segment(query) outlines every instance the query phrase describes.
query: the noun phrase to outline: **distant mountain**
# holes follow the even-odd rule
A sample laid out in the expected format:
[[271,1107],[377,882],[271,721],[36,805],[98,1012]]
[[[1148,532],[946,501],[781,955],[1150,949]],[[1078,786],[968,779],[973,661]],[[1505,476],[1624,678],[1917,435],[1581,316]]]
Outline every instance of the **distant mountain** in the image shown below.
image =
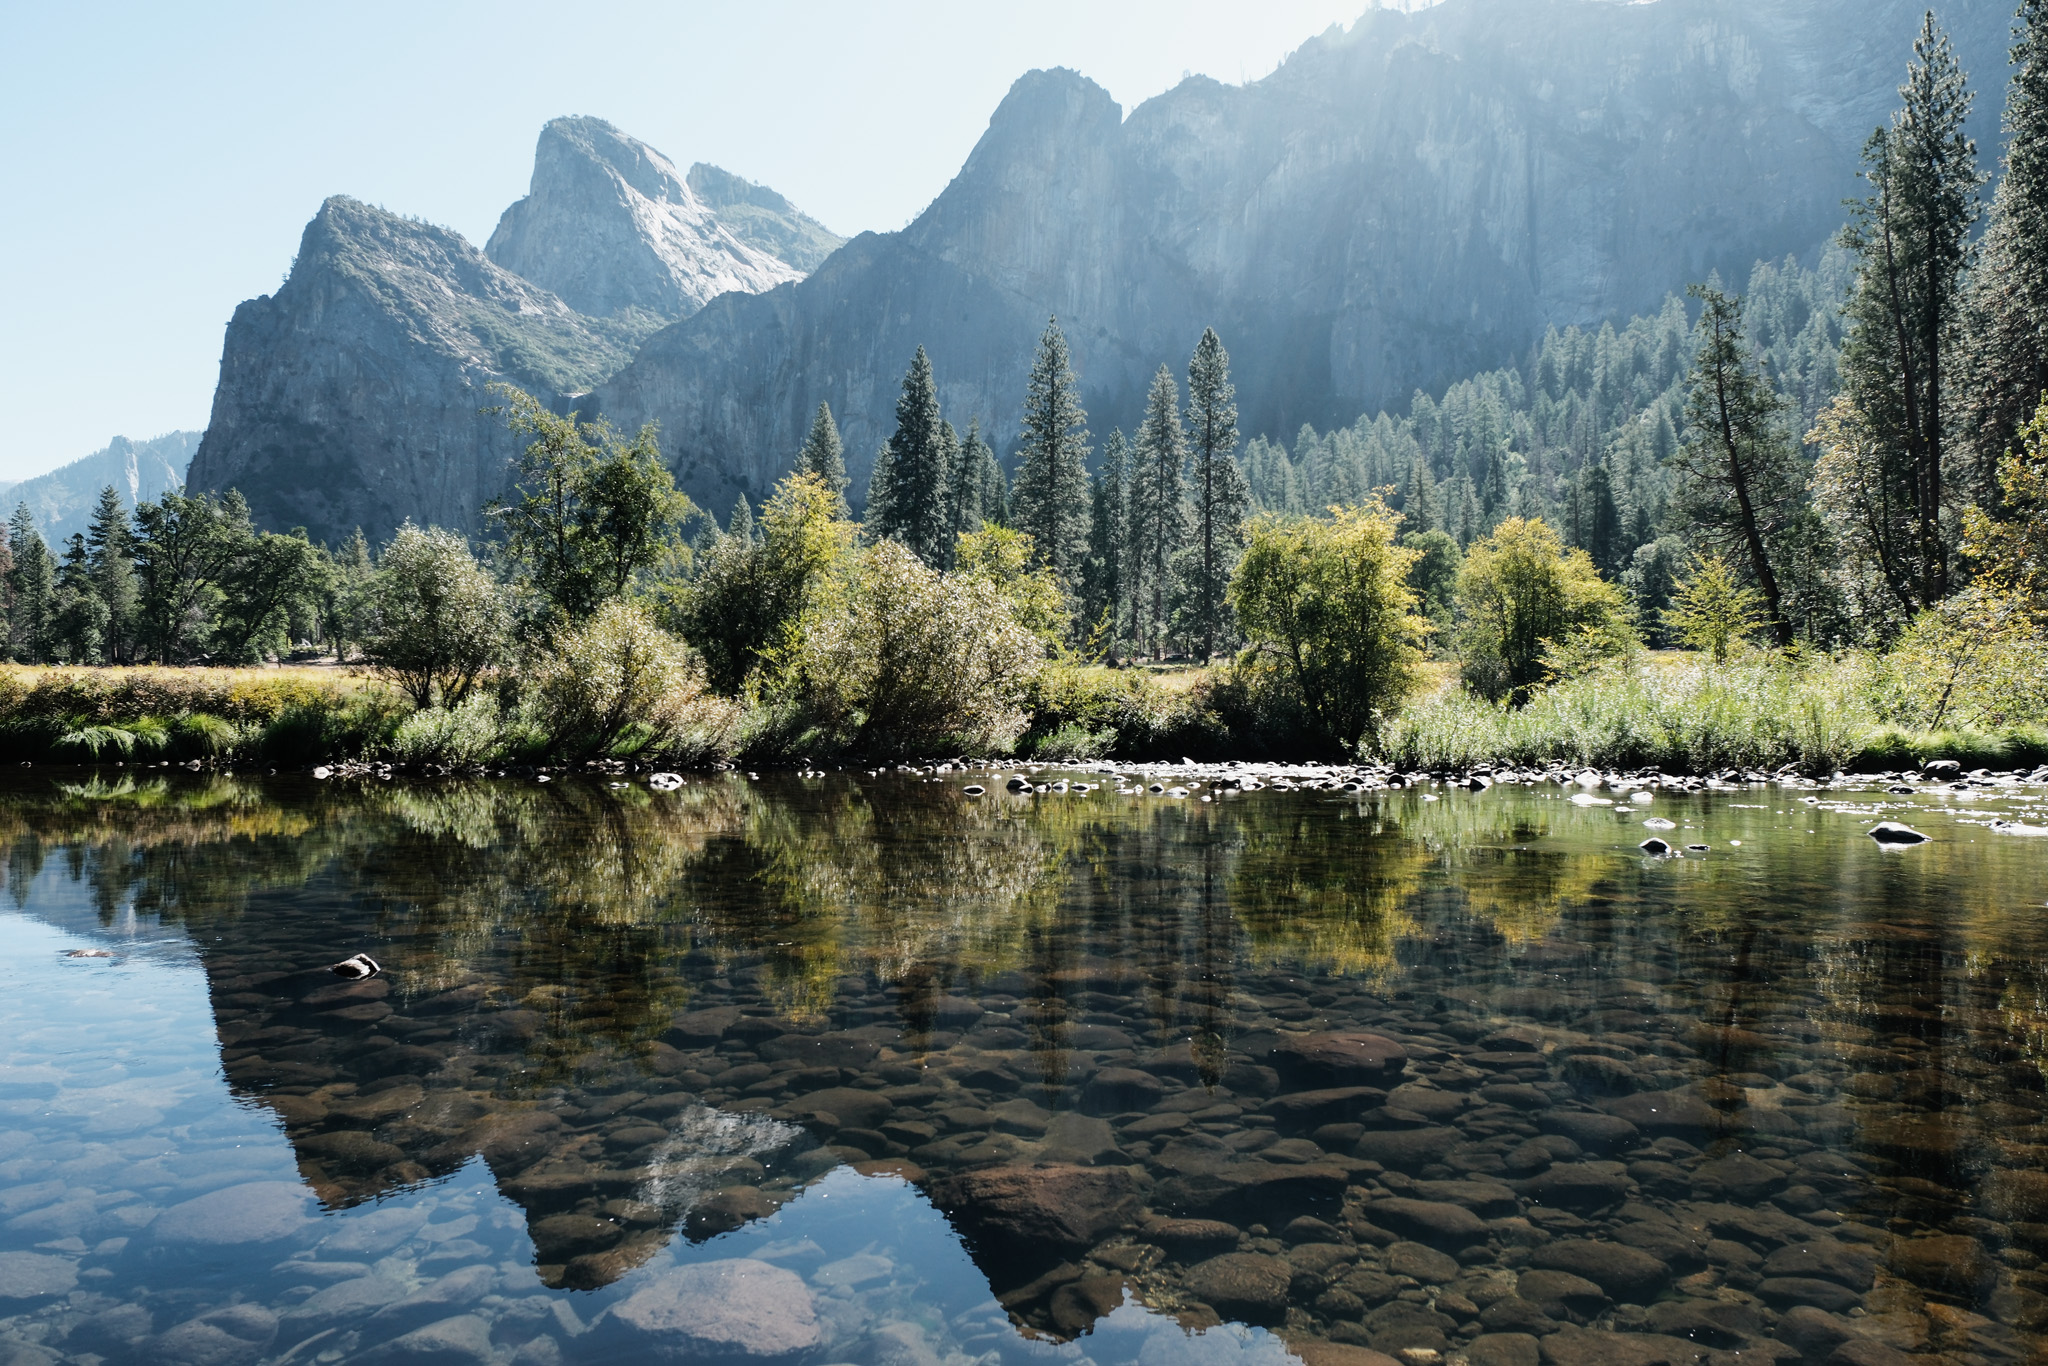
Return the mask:
[[599,317],[636,309],[668,320],[687,316],[713,297],[731,291],[756,292],[801,278],[803,271],[736,236],[660,153],[596,118],[559,118],[546,125],[540,136],[529,194],[506,209],[484,250],[495,263],[554,293],[575,310]]
[[84,532],[103,489],[111,484],[131,510],[137,502],[159,498],[164,492],[183,490],[187,469],[203,435],[199,432],[176,431],[141,442],[117,435],[106,448],[47,473],[0,490],[7,512],[25,502],[36,520],[39,531],[53,550],[74,533]]
[[517,443],[493,415],[487,385],[501,379],[563,403],[625,366],[641,339],[724,290],[763,289],[801,279],[802,270],[749,240],[780,237],[807,259],[830,234],[774,193],[709,168],[716,193],[743,205],[728,226],[659,153],[595,118],[553,120],[541,133],[530,194],[506,211],[484,252],[452,231],[339,196],[327,201],[306,229],[292,271],[279,292],[240,304],[228,328],[211,420],[191,470],[195,489],[240,488],[266,527],[306,526],[317,539],[339,541],[360,525],[371,538],[387,538],[405,518],[475,531],[483,502],[500,492]]
[[805,273],[814,270],[846,241],[804,213],[777,192],[701,161],[691,167],[686,180],[691,190],[714,211],[721,223],[739,239]]
[[[192,471],[196,487],[241,486],[267,524],[383,534],[405,515],[471,528],[511,449],[501,430],[475,416],[485,379],[524,376],[553,402],[629,426],[654,419],[685,490],[715,509],[763,492],[789,465],[820,399],[839,417],[857,495],[891,422],[898,381],[916,346],[929,348],[949,417],[978,418],[1001,450],[1013,443],[1030,350],[1049,314],[1062,319],[1097,434],[1137,422],[1147,381],[1161,362],[1179,372],[1204,326],[1217,326],[1231,351],[1245,435],[1330,427],[1519,358],[1548,326],[1591,325],[1655,309],[1667,293],[1714,271],[1741,280],[1755,260],[1812,255],[1842,222],[1863,139],[1896,106],[1922,0],[1450,0],[1413,16],[1379,9],[1307,43],[1270,76],[1238,88],[1195,77],[1128,113],[1079,73],[1037,70],[1018,79],[953,183],[903,232],[861,235],[817,261],[829,238],[777,196],[701,164],[681,179],[660,155],[595,119],[558,120],[542,133],[531,194],[507,212],[484,255],[446,231],[392,217],[315,227],[279,295],[242,305],[229,329],[213,422]],[[1940,11],[1979,90],[1977,129],[1988,169],[1994,162],[2012,0],[1951,0]],[[420,254],[442,260],[424,294],[405,285]]]

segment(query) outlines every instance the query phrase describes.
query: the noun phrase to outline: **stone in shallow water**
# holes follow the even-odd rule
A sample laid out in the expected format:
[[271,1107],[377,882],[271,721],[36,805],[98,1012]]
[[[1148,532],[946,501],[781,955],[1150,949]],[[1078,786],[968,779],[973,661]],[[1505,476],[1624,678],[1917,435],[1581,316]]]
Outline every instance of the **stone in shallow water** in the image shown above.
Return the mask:
[[1143,1226],[1140,1236],[1178,1256],[1199,1255],[1235,1245],[1241,1233],[1235,1225],[1218,1220],[1187,1218],[1154,1219]]
[[478,1315],[461,1315],[440,1320],[404,1334],[364,1354],[361,1360],[368,1366],[482,1366],[494,1360],[490,1323]]
[[254,1182],[216,1190],[164,1210],[151,1225],[148,1233],[155,1243],[224,1246],[275,1241],[299,1233],[309,1221],[308,1206],[310,1198],[304,1187],[292,1182]]
[[1254,1322],[1272,1322],[1285,1312],[1292,1275],[1291,1265],[1281,1258],[1251,1253],[1228,1253],[1200,1263],[1189,1271],[1182,1283],[1187,1293],[1211,1306],[1227,1318],[1239,1318]]
[[1447,1202],[1418,1200],[1404,1197],[1393,1197],[1373,1202],[1364,1208],[1364,1213],[1373,1223],[1430,1243],[1460,1245],[1485,1238],[1485,1223],[1468,1208]]
[[71,1258],[18,1251],[0,1253],[0,1300],[27,1300],[66,1293],[77,1285],[77,1265]]
[[999,1260],[1027,1262],[1081,1249],[1128,1225],[1137,1207],[1135,1180],[1126,1167],[1003,1166],[959,1173],[933,1183],[932,1201]]
[[1400,1044],[1383,1036],[1363,1031],[1344,1031],[1306,1034],[1286,1038],[1275,1047],[1271,1060],[1282,1072],[1333,1086],[1370,1085],[1399,1074],[1406,1066],[1407,1052]]
[[1550,1317],[1563,1318],[1568,1314],[1591,1315],[1606,1307],[1609,1298],[1599,1285],[1581,1276],[1558,1270],[1535,1269],[1525,1272],[1517,1279],[1516,1292],[1523,1299],[1538,1306]]
[[1626,1169],[1620,1162],[1590,1161],[1575,1163],[1560,1163],[1519,1184],[1522,1195],[1539,1204],[1581,1212],[1599,1209],[1622,1199],[1628,1193],[1629,1181]]
[[650,1360],[691,1361],[703,1359],[770,1360],[817,1347],[822,1335],[810,1291],[794,1272],[753,1259],[727,1259],[683,1267],[656,1277],[615,1307],[610,1319]]
[[1646,1324],[1653,1332],[1719,1348],[1734,1348],[1763,1332],[1762,1315],[1750,1304],[1687,1298],[1661,1301],[1649,1309]]
[[1581,1111],[1554,1111],[1544,1114],[1538,1121],[1539,1126],[1550,1132],[1570,1139],[1584,1149],[1598,1151],[1610,1151],[1631,1147],[1641,1133],[1636,1125],[1618,1115]]
[[1662,1260],[1642,1250],[1620,1244],[1584,1239],[1563,1239],[1535,1250],[1531,1263],[1538,1268],[1565,1271],[1594,1282],[1616,1300],[1647,1303],[1670,1279],[1670,1270]]
[[1368,1132],[1359,1139],[1353,1150],[1356,1157],[1379,1162],[1384,1166],[1400,1169],[1415,1169],[1441,1160],[1444,1154],[1465,1139],[1461,1131],[1448,1127],[1401,1130],[1385,1130]]
[[261,1358],[278,1334],[279,1318],[260,1306],[245,1304],[218,1309],[175,1326],[150,1343],[146,1358],[159,1366],[248,1366]]
[[1835,1281],[1857,1291],[1868,1291],[1873,1284],[1876,1257],[1867,1250],[1832,1239],[1816,1238],[1799,1244],[1789,1244],[1774,1250],[1764,1262],[1763,1271],[1766,1276],[1789,1277],[1813,1277]]
[[1977,1239],[1956,1235],[1940,1235],[1921,1238],[1894,1239],[1887,1259],[1892,1272],[1922,1289],[1974,1301],[1989,1293],[1997,1277],[1997,1264]]
[[1447,1284],[1458,1275],[1461,1265],[1453,1258],[1432,1248],[1413,1242],[1397,1242],[1387,1250],[1388,1268],[1397,1274],[1408,1276],[1425,1284]]
[[1538,1339],[1531,1334],[1518,1332],[1484,1334],[1472,1341],[1466,1349],[1466,1354],[1472,1366],[1540,1366],[1540,1348]]
[[1756,1294],[1770,1304],[1781,1307],[1807,1305],[1835,1312],[1844,1312],[1860,1304],[1860,1295],[1835,1281],[1806,1277],[1766,1277],[1756,1288]]
[[1549,1366],[1690,1366],[1707,1358],[1710,1349],[1706,1345],[1664,1335],[1596,1331],[1567,1326],[1541,1340],[1542,1360]]

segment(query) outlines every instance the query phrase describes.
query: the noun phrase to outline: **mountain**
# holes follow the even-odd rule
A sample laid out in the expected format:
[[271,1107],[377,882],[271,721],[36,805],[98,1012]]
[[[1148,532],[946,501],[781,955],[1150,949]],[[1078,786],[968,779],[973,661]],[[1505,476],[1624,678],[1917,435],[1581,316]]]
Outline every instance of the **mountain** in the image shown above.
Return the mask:
[[742,241],[808,274],[845,242],[773,190],[701,161],[690,168],[686,183],[702,202],[709,206],[723,226]]
[[[1812,254],[1842,223],[1865,136],[1894,108],[1921,12],[1914,0],[1673,0],[1623,6],[1594,0],[1450,0],[1413,16],[1379,10],[1304,45],[1274,75],[1238,88],[1195,77],[1124,115],[1105,90],[1073,71],[1033,71],[1017,81],[953,183],[903,232],[858,237],[801,283],[755,296],[727,296],[653,338],[588,400],[624,426],[655,418],[685,489],[712,508],[761,492],[789,466],[819,400],[830,401],[846,441],[857,493],[891,424],[898,381],[917,345],[929,349],[949,417],[979,417],[1000,450],[1013,440],[1031,349],[1049,314],[1057,314],[1071,344],[1096,433],[1137,423],[1148,379],[1162,361],[1180,373],[1204,325],[1216,325],[1232,353],[1244,431],[1289,434],[1304,422],[1326,428],[1517,358],[1548,328],[1653,312],[1667,293],[1714,271],[1742,280],[1755,260]],[[1979,84],[1979,134],[1994,147],[2010,6],[2007,0],[1959,0],[1941,12]]]
[[551,292],[577,311],[600,317],[637,309],[668,320],[687,316],[715,296],[730,291],[756,292],[801,278],[803,271],[732,233],[663,155],[599,118],[559,118],[547,124],[540,135],[529,194],[506,209],[484,250],[496,264]]
[[503,491],[505,469],[519,445],[493,415],[489,384],[506,381],[563,404],[627,364],[641,339],[725,289],[760,289],[801,279],[801,269],[749,241],[781,234],[800,258],[835,238],[776,194],[712,169],[717,194],[746,204],[728,227],[661,154],[594,118],[554,120],[541,131],[530,193],[506,211],[484,252],[450,230],[338,196],[327,201],[305,230],[292,270],[279,292],[242,303],[228,326],[211,419],[190,471],[195,490],[241,489],[262,526],[305,526],[316,538],[339,542],[360,525],[374,540],[388,537],[404,519],[476,531],[484,502]]
[[[447,232],[359,207],[316,220],[290,281],[275,297],[245,303],[230,326],[212,424],[192,471],[195,487],[241,486],[266,524],[385,534],[404,515],[472,528],[511,446],[477,411],[482,382],[502,375],[627,428],[654,419],[685,490],[714,509],[763,492],[789,465],[820,399],[839,417],[857,494],[890,423],[899,379],[917,345],[930,350],[949,417],[978,418],[1001,450],[1013,441],[1030,351],[1049,314],[1067,331],[1096,433],[1135,425],[1148,379],[1161,362],[1180,372],[1203,326],[1216,325],[1231,350],[1245,435],[1329,427],[1520,358],[1546,329],[1653,312],[1667,293],[1714,271],[1741,280],[1756,260],[1813,255],[1842,222],[1867,132],[1890,115],[1920,18],[1918,0],[1448,0],[1414,16],[1379,10],[1308,42],[1269,77],[1236,88],[1195,76],[1128,113],[1079,73],[1036,70],[1017,80],[954,181],[902,232],[861,235],[816,262],[829,237],[777,196],[701,164],[681,178],[663,157],[595,119],[558,120],[542,132],[531,193],[506,213],[484,254]],[[1992,164],[2011,0],[1955,0],[1941,12],[1980,91],[1977,125]],[[353,243],[342,271],[325,241]],[[701,302],[727,270],[738,286]]]
[[46,543],[55,548],[74,533],[84,532],[103,489],[111,484],[131,510],[138,503],[184,487],[187,469],[202,437],[198,432],[176,431],[144,441],[117,436],[103,449],[43,475],[20,482],[4,490],[9,505],[26,502]]

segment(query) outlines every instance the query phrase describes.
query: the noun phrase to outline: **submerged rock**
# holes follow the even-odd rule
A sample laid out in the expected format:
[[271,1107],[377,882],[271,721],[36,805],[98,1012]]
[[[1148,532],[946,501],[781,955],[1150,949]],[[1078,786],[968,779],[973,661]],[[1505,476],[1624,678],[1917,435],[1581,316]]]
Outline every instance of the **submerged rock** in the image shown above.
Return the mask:
[[683,1267],[655,1278],[616,1306],[610,1318],[649,1360],[680,1361],[704,1360],[767,1361],[807,1351],[819,1345],[822,1333],[810,1290],[794,1272],[754,1259],[726,1259]]

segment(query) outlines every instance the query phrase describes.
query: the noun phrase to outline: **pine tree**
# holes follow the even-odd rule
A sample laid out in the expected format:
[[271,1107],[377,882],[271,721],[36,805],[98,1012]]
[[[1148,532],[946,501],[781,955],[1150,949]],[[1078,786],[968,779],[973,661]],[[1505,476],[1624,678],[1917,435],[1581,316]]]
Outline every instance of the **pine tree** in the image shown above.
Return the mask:
[[132,662],[134,619],[138,593],[133,566],[133,533],[126,505],[112,484],[102,489],[86,534],[90,571],[95,589],[109,612],[104,648],[110,662]]
[[755,525],[752,510],[748,500],[743,493],[737,500],[726,527],[726,535],[740,545],[752,545],[755,540]]
[[1623,555],[1621,518],[1613,493],[1611,477],[1605,461],[1597,457],[1582,468],[1574,480],[1570,496],[1569,521],[1572,545],[1586,550],[1600,570],[1611,578],[1618,572]]
[[50,641],[53,655],[67,662],[83,664],[103,663],[108,613],[93,580],[85,533],[73,533],[65,543],[65,549],[57,564],[51,607]]
[[7,582],[10,604],[11,647],[15,658],[30,663],[44,663],[51,657],[51,635],[56,566],[25,502],[19,504],[8,525],[8,540],[13,555]]
[[1243,527],[1250,500],[1248,487],[1234,457],[1239,435],[1228,356],[1213,328],[1207,328],[1189,364],[1189,433],[1193,459],[1191,490],[1193,499],[1194,537],[1202,555],[1194,589],[1196,618],[1204,664],[1212,657],[1227,614],[1226,595],[1229,579],[1243,547]]
[[1141,592],[1137,638],[1159,658],[1167,624],[1172,559],[1187,541],[1187,516],[1185,484],[1186,442],[1179,414],[1177,385],[1171,371],[1162,364],[1148,394],[1146,413],[1138,435],[1131,490],[1132,543],[1138,552],[1130,569]]
[[846,508],[846,491],[849,485],[841,439],[828,403],[821,401],[797,459],[797,468],[819,476],[838,494],[843,515]]
[[[995,463],[993,451],[981,436],[978,417],[971,420],[967,435],[959,441],[957,456],[953,463],[950,503],[953,538],[975,531],[985,522],[1001,521],[1000,498],[988,499],[988,471]],[[998,493],[1000,489],[1000,469],[995,473]]]
[[1968,449],[1980,501],[1995,503],[1996,467],[2048,391],[2048,0],[2021,0],[2015,23],[2011,78],[2004,118],[2007,141],[2004,173],[1995,192],[1977,266],[1971,280],[1966,368],[1957,433]]
[[[896,429],[887,444],[885,457],[879,457],[870,491],[867,528],[875,539],[894,539],[904,544],[928,566],[943,568],[950,550],[948,507],[953,460],[957,454],[957,437],[948,445],[930,359],[920,345],[903,380],[896,408]],[[875,484],[880,483],[886,495],[877,500]]]
[[1088,633],[1105,623],[1112,658],[1123,635],[1124,602],[1126,597],[1124,565],[1128,535],[1128,457],[1121,429],[1113,430],[1105,445],[1101,468],[1092,486],[1089,555],[1082,597],[1082,627]]
[[1051,569],[1065,591],[1078,592],[1081,568],[1088,550],[1089,504],[1087,413],[1082,408],[1066,342],[1054,317],[1043,332],[1029,376],[1020,433],[1020,458],[1011,498],[1015,526],[1033,537],[1036,562]]
[[1931,606],[1948,594],[1948,550],[1942,514],[1953,493],[1954,471],[1946,468],[1944,441],[1956,418],[1951,376],[1959,358],[1962,297],[1983,180],[1965,124],[1972,98],[1951,46],[1929,11],[1901,95],[1904,103],[1889,127],[1876,130],[1865,145],[1865,176],[1872,188],[1841,240],[1861,258],[1856,287],[1846,311],[1851,328],[1842,356],[1843,389],[1876,440],[1887,482],[1910,510],[1913,538],[1907,575],[1916,608]]
[[1785,405],[1756,361],[1744,332],[1742,303],[1709,284],[1694,286],[1690,292],[1703,303],[1686,412],[1687,437],[1675,461],[1680,477],[1678,507],[1704,544],[1737,557],[1761,593],[1767,622],[1780,648],[1793,644],[1793,631],[1779,580],[1777,545],[1782,529],[1802,510],[1804,478],[1782,420]]
[[1439,529],[1441,524],[1434,483],[1431,479],[1427,459],[1419,455],[1411,463],[1408,478],[1404,486],[1401,529],[1404,534],[1420,534]]

